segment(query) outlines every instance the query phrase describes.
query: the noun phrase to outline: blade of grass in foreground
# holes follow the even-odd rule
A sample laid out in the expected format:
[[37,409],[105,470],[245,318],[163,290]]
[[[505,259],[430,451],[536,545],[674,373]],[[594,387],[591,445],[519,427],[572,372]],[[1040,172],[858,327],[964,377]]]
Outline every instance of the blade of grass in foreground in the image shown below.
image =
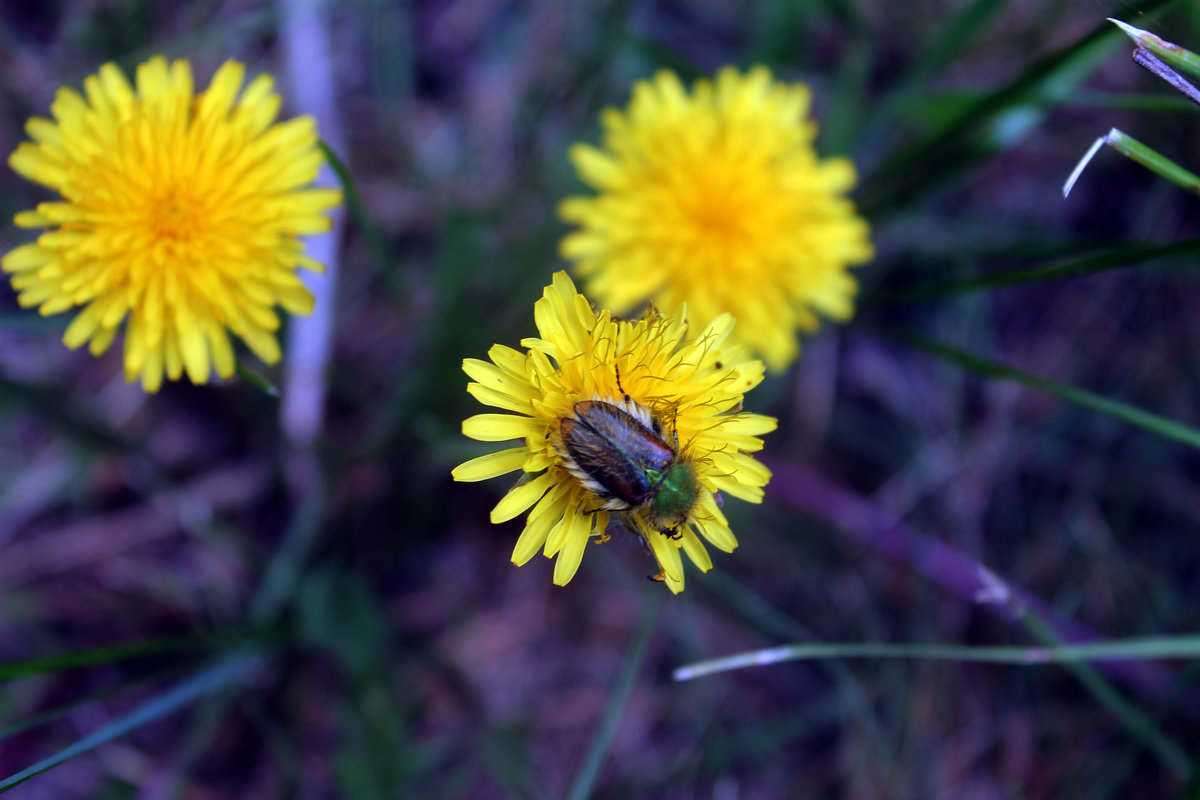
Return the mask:
[[23,732],[52,723],[89,706],[147,686],[161,679],[161,675],[140,677],[134,680],[120,682],[109,684],[98,690],[63,704],[24,717],[0,729],[0,742]]
[[1200,105],[1200,91],[1189,81],[1165,63],[1154,54],[1143,48],[1136,48],[1131,59],[1137,64],[1161,79],[1196,105]]
[[968,48],[986,31],[995,17],[1008,6],[1007,0],[971,0],[946,21],[933,41],[919,49],[912,64],[893,90],[879,103],[874,104],[873,114],[867,126],[872,133],[887,125],[891,125],[898,114],[916,101],[925,93],[924,88]]
[[246,673],[258,660],[253,654],[242,652],[223,659],[128,713],[112,721],[52,755],[0,781],[0,792],[4,792],[37,775],[124,735],[140,727],[181,709],[205,696],[234,683]]
[[1184,98],[1160,94],[1095,90],[1085,90],[1081,89],[1073,94],[1069,99],[1058,104],[1062,108],[1105,109],[1120,109],[1130,111],[1168,112],[1194,112],[1195,106]]
[[380,272],[389,288],[398,290],[397,281],[399,277],[395,268],[395,262],[384,237],[368,212],[359,192],[355,181],[346,164],[326,142],[319,140],[318,145],[328,164],[337,177],[342,189],[347,211],[363,236]]
[[1150,51],[1167,63],[1196,77],[1200,78],[1200,56],[1178,45],[1164,40],[1150,32],[1113,18],[1108,19],[1124,32],[1140,47]]
[[643,608],[641,619],[626,650],[625,656],[583,763],[575,777],[566,800],[585,800],[590,796],[601,767],[615,736],[617,727],[640,670],[648,644],[656,624],[663,594],[662,587],[655,586],[656,591],[650,592]]
[[1101,253],[1041,266],[1013,270],[972,278],[919,285],[909,290],[887,295],[879,295],[863,300],[863,305],[897,302],[913,302],[973,292],[1086,275],[1123,267],[1129,267],[1173,256],[1192,256],[1200,253],[1200,238],[1167,245],[1141,245],[1118,248]]
[[1150,637],[1072,644],[1061,643],[1045,625],[1029,615],[1038,629],[1034,632],[1048,644],[1044,647],[979,647],[939,644],[843,643],[835,644],[792,644],[707,660],[678,668],[672,673],[675,681],[684,681],[728,671],[790,661],[859,658],[928,660],[1017,665],[1022,666],[1060,664],[1071,670],[1096,698],[1138,739],[1175,773],[1186,777],[1192,768],[1183,750],[1158,729],[1151,719],[1134,707],[1089,665],[1090,661],[1200,658],[1200,635]]
[[988,377],[1018,382],[1093,411],[1112,417],[1160,436],[1200,450],[1200,432],[1196,429],[1129,404],[1103,397],[1091,392],[1034,375],[982,357],[915,333],[903,333],[896,338],[902,342],[954,364]]
[[[1036,99],[1044,92],[1064,98],[1114,39],[1115,29],[1106,22],[1100,22],[1086,35],[1036,61],[1010,82],[974,102],[916,142],[891,155],[863,182],[859,195],[859,206],[867,217],[876,217],[902,206],[910,206],[915,198],[931,190],[952,176],[962,174],[963,168],[981,157],[980,135],[984,127],[1011,109]],[[1174,6],[1178,0],[1150,0],[1139,4],[1130,3],[1117,10],[1115,15],[1148,14]]]
[[0,373],[0,411],[10,405],[21,409],[38,418],[50,429],[90,452],[114,452],[124,454],[146,453],[146,448],[137,440],[127,440],[112,430],[85,404],[76,402],[60,387],[45,383],[27,383]]
[[1200,194],[1200,177],[1168,158],[1116,128],[1112,128],[1109,132],[1095,141],[1070,174],[1063,186],[1064,197],[1068,196],[1085,168],[1103,145],[1107,145],[1139,164],[1180,187],[1193,193]]
[[[1085,626],[1067,621],[1048,623],[1051,616],[1033,596],[1010,584],[963,553],[938,540],[912,530],[906,523],[828,482],[785,464],[771,464],[774,475],[768,490],[772,499],[825,520],[860,545],[877,548],[958,595],[1023,626],[1052,651],[1062,644],[1064,636],[1086,643],[1095,637]],[[1179,749],[1155,724],[1153,720],[1118,693],[1089,662],[1062,660],[1068,670],[1139,743],[1149,749],[1174,770],[1180,769]],[[1106,673],[1123,680],[1161,702],[1178,680],[1163,665],[1144,660],[1124,658],[1104,663]],[[922,645],[937,648],[946,658],[970,655],[973,651],[954,653],[944,650],[949,645]],[[790,635],[779,639],[804,638]]]
[[684,681],[728,671],[791,661],[861,658],[952,661],[1030,666],[1108,660],[1141,660],[1200,659],[1200,635],[1183,635],[1134,638],[1042,647],[996,646],[971,646],[913,643],[799,643],[746,652],[685,665],[673,671],[675,681]]
[[217,646],[212,639],[193,637],[166,637],[124,643],[102,647],[0,664],[0,681],[7,681],[51,673],[55,673],[92,665],[112,663],[168,653],[202,649]]
[[[917,530],[899,516],[809,470],[764,457],[773,474],[767,489],[767,501],[781,508],[824,521],[833,534],[843,538],[854,550],[872,551],[923,578],[959,601],[975,604],[1009,623],[1022,623],[1023,615],[1032,612],[1052,625],[1059,636],[1078,643],[1104,639],[1086,626],[1052,611],[1029,592],[1011,584],[982,565],[979,561],[935,536]],[[1159,664],[1148,661],[1104,662],[1105,673],[1157,702],[1163,702],[1176,682],[1171,672]],[[762,631],[776,641],[805,641],[808,637],[801,631],[772,628]],[[996,583],[1004,584],[1006,603],[980,603],[996,596]]]
[[302,579],[305,566],[319,538],[327,502],[327,485],[324,477],[319,475],[314,485],[306,493],[293,513],[283,540],[277,549],[250,605],[250,617],[261,625],[269,625],[290,603]]
[[[1087,661],[1070,659],[1062,662],[1098,703],[1123,724],[1128,732],[1178,776],[1186,780],[1191,776],[1191,762],[1186,752],[1159,727],[1152,718],[1127,699]],[[1055,654],[1061,654],[1067,645],[1045,622],[1024,608],[1018,608],[1021,619],[1029,631]],[[997,582],[994,602],[1012,602],[1007,587]]]
[[263,375],[255,371],[240,361],[236,363],[236,374],[249,385],[270,397],[277,398],[281,395],[278,387]]

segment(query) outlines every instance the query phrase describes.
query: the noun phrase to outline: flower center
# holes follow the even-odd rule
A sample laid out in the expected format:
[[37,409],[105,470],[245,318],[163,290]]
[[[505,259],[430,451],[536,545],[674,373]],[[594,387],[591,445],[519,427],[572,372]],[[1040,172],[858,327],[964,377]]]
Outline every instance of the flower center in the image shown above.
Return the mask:
[[195,238],[201,231],[206,215],[199,199],[191,192],[181,186],[175,185],[151,198],[146,211],[148,227],[154,238],[174,242],[187,242]]
[[742,239],[745,233],[740,205],[735,197],[728,193],[723,193],[716,188],[701,185],[693,198],[688,198],[685,202],[684,212],[690,220],[697,234],[729,248]]
[[740,250],[751,244],[751,227],[747,209],[755,207],[756,198],[747,196],[750,192],[744,175],[739,175],[734,165],[723,163],[723,159],[715,158],[696,167],[690,176],[689,185],[677,192],[680,213],[691,231],[691,236],[696,244],[717,249],[724,254]]

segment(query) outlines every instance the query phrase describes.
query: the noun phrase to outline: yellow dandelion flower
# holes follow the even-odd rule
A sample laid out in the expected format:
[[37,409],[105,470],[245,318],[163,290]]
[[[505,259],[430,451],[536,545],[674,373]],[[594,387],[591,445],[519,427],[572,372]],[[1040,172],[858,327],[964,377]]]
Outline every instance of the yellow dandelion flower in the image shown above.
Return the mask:
[[606,530],[612,515],[643,539],[660,566],[659,577],[677,594],[684,586],[681,550],[704,572],[712,565],[702,539],[729,553],[738,544],[716,499],[717,492],[758,503],[771,473],[749,454],[763,447],[759,436],[776,428],[773,418],[741,411],[742,395],[763,380],[762,362],[743,358],[741,348],[725,344],[734,323],[729,315],[720,316],[693,338],[681,316],[665,317],[652,310],[638,321],[613,320],[608,311],[595,312],[564,272],[558,272],[533,310],[540,337],[522,340],[524,352],[496,344],[489,352],[490,361],[465,359],[464,370],[472,380],[467,391],[479,401],[510,413],[483,413],[464,420],[463,434],[485,442],[523,439],[523,444],[468,461],[452,471],[456,481],[479,481],[520,470],[529,478],[512,489],[490,513],[493,523],[502,523],[530,510],[511,559],[522,566],[541,548],[547,557],[556,557],[553,582],[564,586],[575,574],[589,540],[607,541]]
[[676,75],[666,71],[635,85],[627,110],[607,109],[602,115],[603,149],[575,144],[569,155],[581,179],[599,194],[567,198],[560,207],[560,216],[580,227],[562,240],[561,255],[574,261],[589,296],[619,315],[648,300],[669,311],[686,306],[691,320],[702,326],[731,311],[739,322],[733,338],[763,358],[771,370],[785,369],[798,355],[797,331],[813,332],[821,315],[844,321],[852,315],[856,283],[846,270],[873,257],[868,227],[844,196],[857,181],[853,164],[845,158],[818,159],[813,149],[816,124],[806,120],[810,97],[806,86],[776,83],[764,67],[743,74],[726,67],[712,81],[700,80],[689,94]]
[[38,306],[44,316],[84,306],[65,331],[64,343],[74,349],[87,342],[96,356],[107,349],[124,323],[124,367],[127,381],[140,376],[145,391],[157,391],[164,377],[206,383],[213,367],[221,378],[234,374],[235,360],[230,331],[265,363],[279,361],[277,305],[292,313],[310,313],[314,299],[296,274],[299,267],[320,271],[321,264],[305,256],[298,237],[328,230],[331,222],[324,212],[341,202],[338,190],[310,187],[322,163],[313,118],[303,117],[275,124],[281,101],[269,76],[261,75],[242,88],[245,69],[239,62],[225,62],[206,90],[195,95],[189,63],[156,57],[138,67],[134,86],[110,63],[85,80],[83,94],[62,87],[51,106],[52,119],[32,118],[25,128],[32,141],[21,143],[8,162],[21,176],[58,192],[62,199],[16,215],[18,227],[46,229],[34,243],[16,247],[1,260],[23,307]]

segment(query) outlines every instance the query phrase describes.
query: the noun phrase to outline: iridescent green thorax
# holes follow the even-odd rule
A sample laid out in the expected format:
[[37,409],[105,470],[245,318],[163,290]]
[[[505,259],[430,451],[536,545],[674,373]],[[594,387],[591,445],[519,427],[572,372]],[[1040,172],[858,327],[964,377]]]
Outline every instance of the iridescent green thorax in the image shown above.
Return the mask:
[[665,472],[658,483],[658,489],[652,500],[651,509],[660,525],[675,526],[685,521],[699,494],[699,489],[694,471],[690,464],[681,460],[675,460]]

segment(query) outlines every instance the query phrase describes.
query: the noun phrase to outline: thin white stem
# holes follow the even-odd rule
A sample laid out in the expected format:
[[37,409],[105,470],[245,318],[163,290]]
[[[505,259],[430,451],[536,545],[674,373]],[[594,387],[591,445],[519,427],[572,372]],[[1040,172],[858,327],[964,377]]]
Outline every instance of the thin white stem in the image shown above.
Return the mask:
[[1092,145],[1075,167],[1063,186],[1063,192],[1064,198],[1068,196],[1074,185],[1088,164],[1104,144],[1108,143],[1109,137],[1118,131],[1114,128],[1107,134],[1095,140]]
[[[331,232],[307,238],[307,254],[327,267],[324,274],[304,274],[305,282],[316,298],[312,315],[292,318],[288,341],[281,416],[282,427],[288,441],[297,448],[308,449],[321,434],[327,383],[327,369],[331,347],[338,268],[338,249],[344,216],[340,208],[332,213]],[[278,0],[277,4],[283,21],[281,34],[286,58],[287,95],[296,113],[314,116],[321,136],[337,153],[344,153],[344,138],[337,109],[331,46],[328,37],[330,25],[325,13],[326,0]],[[318,179],[319,185],[336,185],[336,178],[326,166]]]

